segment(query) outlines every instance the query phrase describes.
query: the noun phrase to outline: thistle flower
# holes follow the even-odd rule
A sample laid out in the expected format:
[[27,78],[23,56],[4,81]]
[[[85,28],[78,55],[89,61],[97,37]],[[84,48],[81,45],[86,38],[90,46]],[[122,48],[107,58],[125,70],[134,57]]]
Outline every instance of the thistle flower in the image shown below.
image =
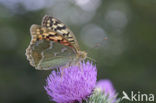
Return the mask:
[[101,80],[97,82],[96,87],[96,89],[101,89],[99,90],[104,91],[105,95],[109,95],[109,98],[114,98],[116,96],[116,92],[113,86],[111,81],[107,79],[103,80]]
[[81,62],[79,66],[71,66],[67,68],[63,69],[63,75],[61,76],[60,72],[52,71],[52,72],[47,79],[47,83],[45,87],[45,89],[50,97],[50,99],[58,103],[74,103],[78,102],[82,103],[82,100],[86,99],[92,92],[96,84],[97,73],[96,66],[89,62],[85,63],[86,62]]
[[98,81],[94,91],[87,101],[87,103],[119,103],[120,100],[115,97],[117,96],[115,90],[116,89],[114,89],[112,84],[110,80],[100,80],[99,83]]

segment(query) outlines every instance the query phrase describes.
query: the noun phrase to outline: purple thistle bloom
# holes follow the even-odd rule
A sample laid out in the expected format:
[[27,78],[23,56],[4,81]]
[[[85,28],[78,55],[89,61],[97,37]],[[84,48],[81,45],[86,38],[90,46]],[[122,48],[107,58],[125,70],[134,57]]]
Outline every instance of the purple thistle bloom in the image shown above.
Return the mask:
[[101,80],[97,82],[96,87],[96,89],[100,89],[99,90],[104,92],[106,96],[107,94],[109,98],[112,99],[114,98],[114,102],[116,98],[116,92],[113,86],[111,81],[107,79],[104,80]]
[[52,71],[52,72],[47,79],[47,85],[45,86],[45,90],[46,90],[48,95],[50,96],[51,100],[52,100],[58,103],[69,103],[82,102],[83,99],[87,99],[85,98],[90,95],[94,88],[96,84],[97,74],[96,66],[89,62],[85,63],[84,61],[82,64],[81,62],[79,66],[71,66],[63,70],[63,74],[61,77],[60,72]]

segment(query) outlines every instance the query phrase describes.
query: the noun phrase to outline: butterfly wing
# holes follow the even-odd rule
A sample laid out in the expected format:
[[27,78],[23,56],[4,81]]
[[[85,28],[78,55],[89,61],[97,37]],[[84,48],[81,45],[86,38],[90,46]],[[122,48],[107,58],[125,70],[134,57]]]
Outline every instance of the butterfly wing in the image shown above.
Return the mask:
[[79,50],[79,46],[77,41],[76,38],[71,30],[64,24],[59,20],[53,17],[49,16],[45,15],[47,16],[44,16],[42,20],[42,25],[41,23],[42,26],[52,30],[62,35],[64,36],[62,37],[64,37],[74,46],[76,50]]
[[[60,43],[57,41],[60,40],[61,42],[60,38],[57,37],[61,35],[56,35],[56,33],[51,31],[46,31],[46,29],[41,27],[37,25],[32,25],[31,29],[30,30],[32,39],[30,43],[30,44],[26,50],[26,53],[27,59],[31,62],[29,63],[37,69],[40,70],[47,70],[60,67],[60,66],[64,66],[69,63],[72,62],[76,55],[74,49],[67,45],[67,46]],[[53,36],[48,36],[51,35]]]

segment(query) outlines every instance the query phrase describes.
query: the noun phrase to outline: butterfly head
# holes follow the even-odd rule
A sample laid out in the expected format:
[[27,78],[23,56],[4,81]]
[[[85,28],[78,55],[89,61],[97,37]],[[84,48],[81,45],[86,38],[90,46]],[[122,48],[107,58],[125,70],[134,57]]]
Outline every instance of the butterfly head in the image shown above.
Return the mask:
[[84,60],[87,56],[87,52],[83,51],[78,51],[78,57]]

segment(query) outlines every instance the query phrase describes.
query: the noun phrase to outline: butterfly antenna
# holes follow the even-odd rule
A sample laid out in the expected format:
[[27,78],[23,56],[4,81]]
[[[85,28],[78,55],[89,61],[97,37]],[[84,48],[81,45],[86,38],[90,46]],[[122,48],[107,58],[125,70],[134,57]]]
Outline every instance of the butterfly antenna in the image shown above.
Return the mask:
[[87,58],[95,62],[96,62],[96,60],[92,58],[87,56]]
[[102,41],[102,42],[97,42],[95,46],[93,47],[96,48],[97,48],[101,46],[103,42],[104,40],[108,40],[108,37],[104,37]]

